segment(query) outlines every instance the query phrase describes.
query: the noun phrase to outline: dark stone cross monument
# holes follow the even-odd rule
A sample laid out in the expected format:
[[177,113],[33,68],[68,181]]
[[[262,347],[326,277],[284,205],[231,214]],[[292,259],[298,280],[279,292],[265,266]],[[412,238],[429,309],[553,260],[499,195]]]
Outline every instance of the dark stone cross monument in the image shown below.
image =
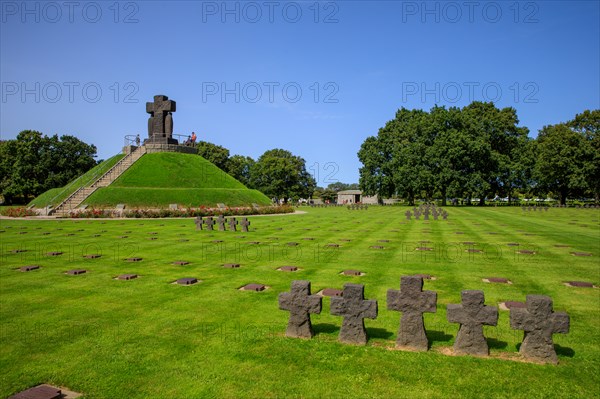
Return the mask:
[[570,319],[567,313],[561,312],[553,312],[553,303],[551,297],[540,295],[527,295],[526,300],[526,308],[510,308],[510,322],[511,328],[515,329],[524,330],[524,338],[519,351],[524,357],[547,363],[558,363],[558,359],[554,347],[552,336],[555,333],[568,333],[570,326]]
[[244,217],[239,224],[242,226],[242,230],[243,232],[247,232],[249,231],[248,228],[250,224],[250,221],[245,217]]
[[230,231],[236,231],[236,226],[238,223],[238,222],[235,217],[230,217],[228,221]]
[[475,290],[466,290],[461,292],[462,304],[451,304],[447,305],[447,318],[449,323],[460,323],[459,330],[454,345],[454,349],[457,354],[488,355],[489,353],[487,342],[483,334],[483,325],[497,325],[498,317],[498,308],[484,305],[484,295],[483,291]]
[[290,315],[286,332],[286,336],[300,338],[312,338],[314,334],[310,317],[311,313],[320,314],[322,307],[322,297],[315,295],[311,295],[311,286],[309,281],[296,280],[298,281],[292,281],[290,292],[281,293],[278,298],[279,304],[279,309],[289,311]]
[[202,227],[203,221],[201,216],[199,216],[195,218],[194,222],[196,225],[196,230],[202,230]]
[[411,212],[409,209],[407,212],[406,210],[405,217],[406,215],[406,220],[410,221],[411,219]]
[[148,120],[148,138],[145,142],[163,144],[178,144],[177,140],[172,138],[173,130],[173,123],[172,112],[176,112],[176,102],[163,95],[156,95],[154,98],[154,102],[146,102],[146,112],[151,115]]
[[215,224],[215,220],[210,215],[203,220],[203,222],[207,229],[208,230],[212,231],[213,229],[213,225]]
[[428,348],[428,341],[426,336],[422,314],[425,312],[436,313],[437,292],[431,291],[422,291],[423,283],[423,278],[419,276],[402,276],[400,286],[401,290],[393,290],[391,289],[387,291],[387,309],[402,312],[397,340],[396,341],[397,345],[409,347],[418,350],[426,351]]
[[377,300],[364,300],[364,285],[345,283],[342,297],[331,297],[330,314],[344,317],[339,336],[340,341],[346,343],[363,345],[367,343],[367,335],[364,323],[364,318],[376,319],[378,312]]

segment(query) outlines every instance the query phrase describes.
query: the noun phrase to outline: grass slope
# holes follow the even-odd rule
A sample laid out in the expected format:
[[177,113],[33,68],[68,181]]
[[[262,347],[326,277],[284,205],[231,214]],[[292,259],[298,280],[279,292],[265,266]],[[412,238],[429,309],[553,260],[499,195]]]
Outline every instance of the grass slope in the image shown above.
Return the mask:
[[247,206],[253,203],[268,205],[270,201],[265,195],[256,190],[249,190],[244,185],[203,158],[197,155],[174,153],[154,153],[145,155],[108,187],[99,189],[83,203],[97,207],[106,207],[124,203],[132,207],[165,207],[172,203],[188,206],[214,206],[218,203],[224,203],[230,206]]
[[[86,398],[272,398],[276,397],[421,398],[588,398],[600,396],[600,290],[563,286],[566,280],[584,280],[600,285],[600,223],[598,210],[552,209],[547,213],[525,213],[517,208],[449,208],[449,221],[404,221],[404,207],[372,207],[367,211],[350,211],[344,208],[304,208],[308,214],[251,218],[251,233],[195,231],[193,220],[54,220],[48,221],[0,220],[2,244],[0,275],[0,398],[45,381],[84,393]],[[551,295],[555,310],[570,313],[571,333],[553,335],[560,365],[540,365],[513,361],[524,333],[510,329],[508,311],[499,311],[498,327],[485,327],[492,358],[445,355],[454,342],[459,325],[446,322],[446,304],[460,303],[460,290],[483,289],[487,306],[507,300],[524,301],[527,294]],[[364,320],[371,340],[365,348],[337,343],[342,318],[330,315],[328,298],[324,298],[322,314],[311,316],[317,334],[311,341],[284,337],[289,312],[278,311],[277,298],[295,279],[311,280],[313,293],[328,287],[341,289],[346,282],[364,283],[366,298],[379,300],[379,314],[376,320]],[[393,350],[400,314],[386,310],[386,291],[398,288],[402,274],[429,273],[438,278],[425,282],[424,289],[438,292],[437,312],[423,315],[432,349],[426,354]],[[263,283],[271,287],[263,292],[242,292],[237,288],[248,283]],[[181,277],[197,277],[202,283],[187,287],[170,284]],[[482,283],[483,277],[505,277],[513,281],[512,285]],[[27,264],[40,264],[42,269],[24,274],[14,269]],[[518,255],[508,242],[538,252],[534,255]],[[123,273],[138,273],[141,277],[130,282],[112,279]],[[341,276],[343,269],[357,269],[367,273],[361,277]],[[299,272],[287,273],[274,270],[281,265],[299,265]],[[473,241],[484,253],[466,253],[466,241]],[[70,277],[65,270],[87,268],[88,274]],[[224,269],[222,263],[241,262],[240,269]],[[434,252],[416,252],[415,246],[433,246]],[[144,258],[140,263],[128,263],[122,259],[135,256]],[[574,257],[572,251],[591,252],[592,257]],[[100,259],[83,259],[89,253],[103,254]],[[64,251],[62,257],[45,256],[50,251]],[[172,265],[177,260],[190,261],[189,266]],[[329,243],[340,243],[338,250],[325,247]],[[291,240],[300,243],[296,248],[285,245]],[[373,245],[384,245],[384,250],[369,249]]]
[[52,189],[49,190],[37,197],[28,204],[28,206],[34,206],[37,208],[43,208],[49,205],[56,206],[74,192],[78,189],[89,184],[98,178],[116,164],[119,160],[123,158],[124,154],[118,154],[97,165],[93,168],[64,187]]

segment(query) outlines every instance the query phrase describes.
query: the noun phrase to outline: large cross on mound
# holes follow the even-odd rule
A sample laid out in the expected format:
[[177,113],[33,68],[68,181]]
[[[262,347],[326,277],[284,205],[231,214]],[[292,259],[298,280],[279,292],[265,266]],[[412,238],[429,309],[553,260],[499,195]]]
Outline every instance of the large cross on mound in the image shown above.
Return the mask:
[[281,293],[278,298],[280,309],[289,311],[290,315],[286,332],[286,336],[302,338],[311,338],[314,334],[312,327],[310,316],[311,313],[320,314],[322,307],[322,297],[315,295],[311,295],[311,286],[309,281],[297,280],[299,281],[292,281],[290,292]]
[[484,305],[484,291],[474,290],[461,291],[462,304],[451,304],[447,305],[447,318],[449,323],[461,323],[454,346],[455,352],[459,354],[484,355],[490,354],[487,342],[483,334],[483,325],[489,325],[496,326],[498,318],[498,308]]
[[172,139],[173,127],[173,122],[170,112],[176,112],[176,102],[163,95],[156,95],[154,98],[154,102],[146,102],[146,112],[151,115],[148,121],[148,129],[149,141],[153,142],[160,141],[170,142],[168,140],[175,141]]
[[437,293],[433,291],[422,291],[423,283],[423,278],[418,276],[403,276],[401,279],[400,290],[388,290],[387,295],[387,309],[402,312],[399,331],[396,343],[400,346],[406,346],[418,350],[426,351],[428,348],[428,342],[424,326],[423,317],[424,312],[436,313]]
[[364,323],[364,318],[376,319],[378,311],[377,300],[364,300],[364,285],[347,283],[344,286],[342,297],[331,297],[330,314],[338,316],[344,316],[339,336],[341,342],[363,345],[367,343],[367,335]]
[[554,347],[552,335],[556,333],[568,333],[570,326],[570,319],[567,313],[561,312],[553,312],[553,303],[551,298],[547,296],[537,295],[527,295],[526,300],[526,308],[510,308],[510,328],[524,330],[524,338],[520,348],[520,353],[525,357],[539,361],[556,364],[558,360]]

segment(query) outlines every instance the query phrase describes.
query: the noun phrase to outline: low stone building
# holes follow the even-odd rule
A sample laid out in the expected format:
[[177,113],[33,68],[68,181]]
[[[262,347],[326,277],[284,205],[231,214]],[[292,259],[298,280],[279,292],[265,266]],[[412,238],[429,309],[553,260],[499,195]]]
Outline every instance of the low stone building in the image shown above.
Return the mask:
[[372,204],[378,204],[378,199],[377,195],[372,196],[364,195],[361,190],[346,190],[337,192],[337,204],[351,204],[355,203]]

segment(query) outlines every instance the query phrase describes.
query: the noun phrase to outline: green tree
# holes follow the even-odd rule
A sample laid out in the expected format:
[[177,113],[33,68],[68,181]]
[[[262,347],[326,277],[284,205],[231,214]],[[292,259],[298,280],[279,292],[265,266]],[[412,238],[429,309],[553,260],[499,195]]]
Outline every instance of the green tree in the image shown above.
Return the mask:
[[586,174],[590,156],[589,147],[584,135],[572,129],[566,124],[561,124],[546,126],[539,132],[537,139],[537,157],[535,170],[536,178],[540,188],[557,193],[561,204],[565,205],[568,197],[583,194],[587,187],[587,178]]
[[567,125],[576,132],[584,136],[586,145],[585,151],[587,154],[584,165],[587,187],[590,194],[595,198],[596,202],[600,202],[600,114],[600,110],[585,110],[583,113],[576,115],[572,121],[567,122]]
[[291,152],[281,149],[273,149],[267,151],[259,157],[256,163],[252,166],[250,175],[252,187],[256,188],[268,196],[283,199],[285,203],[290,198],[295,199],[311,197],[316,186],[314,178],[307,172],[304,159],[298,156],[294,156]]
[[349,184],[340,182],[336,182],[334,183],[330,183],[327,187],[327,189],[334,190],[332,191],[337,192],[347,190],[359,190],[359,186],[357,183],[353,183]]
[[223,171],[227,171],[227,165],[229,158],[230,154],[229,150],[224,147],[211,143],[204,141],[199,141],[197,145],[198,150],[198,154],[218,167]]
[[246,186],[251,188],[251,171],[253,166],[256,162],[251,157],[239,155],[234,155],[229,158],[227,165],[227,173],[228,173]]

